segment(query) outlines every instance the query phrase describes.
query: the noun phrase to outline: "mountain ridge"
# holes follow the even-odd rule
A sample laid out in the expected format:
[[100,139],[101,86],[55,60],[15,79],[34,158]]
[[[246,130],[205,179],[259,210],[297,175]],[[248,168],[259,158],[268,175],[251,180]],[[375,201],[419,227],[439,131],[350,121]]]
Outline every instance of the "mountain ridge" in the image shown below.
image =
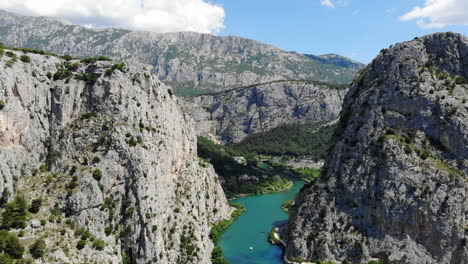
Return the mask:
[[204,89],[218,91],[238,86],[283,79],[302,79],[341,83],[349,83],[362,65],[357,67],[346,68],[335,64],[325,63],[323,58],[317,59],[284,51],[274,46],[256,41],[233,36],[220,37],[212,35],[189,32],[167,33],[162,34],[140,31],[131,31],[123,29],[89,29],[74,25],[66,25],[56,19],[15,15],[4,11],[0,11],[0,37],[7,46],[18,46],[43,50],[63,55],[67,54],[80,57],[103,55],[126,61],[151,64],[161,80],[175,87],[176,90],[191,89]]

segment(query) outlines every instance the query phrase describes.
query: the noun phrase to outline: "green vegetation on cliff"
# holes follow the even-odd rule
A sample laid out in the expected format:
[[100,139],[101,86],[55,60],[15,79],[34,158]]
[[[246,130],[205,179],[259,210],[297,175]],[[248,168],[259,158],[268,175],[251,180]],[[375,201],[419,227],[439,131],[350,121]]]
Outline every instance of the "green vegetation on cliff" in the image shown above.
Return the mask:
[[331,147],[333,134],[336,126],[325,126],[317,128],[317,125],[311,124],[296,124],[292,125],[285,125],[274,128],[267,132],[259,133],[247,136],[244,140],[231,146],[232,148],[240,153],[252,153],[268,155],[274,155],[278,156],[282,155],[297,156],[308,156],[312,159],[317,160],[325,159],[329,148]]
[[[221,235],[241,214],[246,210],[242,204],[236,203],[232,203],[230,204],[237,209],[231,214],[231,219],[223,220],[214,225],[211,229],[210,234],[210,238],[215,244],[218,242]],[[211,255],[211,259],[213,264],[229,264],[229,262],[224,258],[222,250],[219,246],[215,245],[212,251]]]
[[281,206],[282,210],[283,210],[287,213],[289,213],[289,211],[294,201],[292,200],[287,200],[283,202]]
[[199,137],[197,143],[198,155],[203,159],[212,164],[216,172],[221,178],[221,183],[225,192],[227,197],[232,197],[241,194],[258,194],[276,192],[288,189],[293,185],[291,181],[280,176],[283,172],[274,168],[263,162],[261,162],[257,156],[253,154],[247,154],[242,157],[239,153],[228,146],[224,146],[216,144],[209,140],[203,137]]

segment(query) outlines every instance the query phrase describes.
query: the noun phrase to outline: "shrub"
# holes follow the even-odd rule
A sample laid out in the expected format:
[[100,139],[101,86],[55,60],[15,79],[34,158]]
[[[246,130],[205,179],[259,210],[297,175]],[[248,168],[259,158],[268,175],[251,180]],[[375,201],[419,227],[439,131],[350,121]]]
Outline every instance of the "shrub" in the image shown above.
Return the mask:
[[391,128],[389,128],[386,133],[386,135],[395,135],[397,132],[395,129]]
[[11,68],[16,61],[16,58],[12,58],[11,60],[7,61],[5,65],[7,65],[5,66]]
[[45,184],[48,185],[53,182],[55,178],[54,177],[53,175],[48,175],[46,178]]
[[0,100],[0,110],[3,110],[6,105],[6,103],[4,101]]
[[48,170],[48,166],[45,164],[41,164],[40,168],[39,166],[39,171],[43,173],[47,171]]
[[60,58],[62,58],[66,60],[67,61],[69,61],[75,59],[75,58],[69,55],[65,55]]
[[212,251],[211,255],[211,259],[213,264],[229,264],[229,262],[225,259],[224,259],[222,250],[219,246],[215,246]]
[[422,151],[420,155],[421,159],[425,160],[429,157],[429,153],[428,152],[424,150],[425,151]]
[[455,83],[460,85],[461,84],[467,84],[468,82],[468,80],[462,76],[457,76],[455,79]]
[[86,73],[82,75],[82,80],[86,82],[88,84],[94,84],[101,76],[101,74],[97,73]]
[[70,190],[71,190],[77,187],[78,186],[78,182],[73,180],[69,183],[68,188]]
[[412,153],[412,149],[408,146],[405,146],[404,150],[407,155],[411,154]]
[[73,63],[73,64],[68,62],[65,64],[65,68],[70,71],[77,71],[79,67],[79,63]]
[[84,240],[79,240],[76,246],[76,247],[78,250],[82,250],[86,245],[86,241]]
[[80,116],[80,120],[85,120],[95,117],[97,117],[97,114],[93,112],[86,112],[88,113],[84,113]]
[[134,137],[131,137],[129,141],[128,142],[129,145],[133,147],[137,145],[138,142],[136,141]]
[[7,54],[5,55],[12,58],[16,58],[16,54],[10,51],[8,51],[4,54]]
[[38,239],[31,245],[29,250],[32,256],[36,259],[43,257],[45,253],[46,249],[46,244],[44,240],[42,239]]
[[10,203],[6,204],[4,213],[2,215],[2,228],[8,229],[11,228],[21,228],[21,229],[26,227],[27,213],[27,205],[24,197],[19,195]]
[[13,260],[11,256],[7,254],[2,253],[1,255],[0,253],[0,263],[5,264],[13,264]]
[[84,230],[84,231],[81,236],[81,240],[87,240],[91,238],[91,235],[89,231],[88,230]]
[[99,169],[95,169],[92,174],[94,179],[98,181],[100,181],[102,178],[102,171]]
[[25,63],[30,63],[31,61],[30,57],[26,55],[21,55],[20,58],[21,61]]
[[3,207],[8,201],[10,195],[10,191],[6,188],[5,187],[2,193],[2,195],[0,199],[0,207]]
[[102,240],[100,239],[96,239],[93,243],[92,245],[94,249],[99,250],[99,251],[103,250],[106,245],[106,243]]
[[123,71],[123,69],[125,66],[125,64],[123,63],[118,63],[116,64],[115,64],[110,68],[106,70],[106,74],[109,75],[110,75],[116,70]]
[[100,158],[99,156],[96,156],[94,157],[92,162],[95,163],[99,163],[101,159]]
[[24,248],[17,237],[15,235],[9,234],[5,236],[2,235],[2,238],[5,238],[4,242],[6,243],[4,248],[4,252],[16,259],[21,259],[24,252]]
[[77,166],[75,165],[73,165],[70,170],[69,173],[69,175],[74,175],[75,174],[77,170]]
[[31,204],[31,207],[29,208],[29,212],[34,214],[38,213],[42,204],[42,199],[40,198],[36,199],[34,199]]
[[112,59],[106,56],[100,56],[96,59],[99,61],[112,61]]
[[107,236],[111,235],[113,230],[112,227],[109,226],[105,228],[104,231],[104,232],[106,235]]
[[53,75],[53,80],[61,80],[66,79],[73,76],[73,75],[72,71],[67,69],[61,68]]
[[81,62],[84,63],[89,64],[97,62],[97,58],[84,58],[86,59],[82,59]]
[[86,230],[83,228],[76,228],[74,233],[75,237],[79,237],[83,235],[84,234]]

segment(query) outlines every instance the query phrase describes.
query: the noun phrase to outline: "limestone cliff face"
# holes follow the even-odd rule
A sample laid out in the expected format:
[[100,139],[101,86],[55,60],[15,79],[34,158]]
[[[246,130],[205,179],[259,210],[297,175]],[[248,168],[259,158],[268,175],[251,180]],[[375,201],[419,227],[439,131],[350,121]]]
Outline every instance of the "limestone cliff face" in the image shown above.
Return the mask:
[[0,39],[6,45],[38,49],[61,54],[90,57],[104,55],[120,60],[132,62],[141,62],[153,65],[156,73],[161,80],[179,90],[207,89],[220,91],[236,87],[275,80],[292,79],[302,79],[322,81],[337,83],[349,83],[363,65],[346,58],[328,55],[319,57],[287,52],[271,45],[264,44],[253,40],[232,36],[221,37],[212,35],[189,32],[168,33],[162,34],[138,31],[134,32],[122,29],[91,29],[82,27],[51,18],[43,17],[29,17],[17,15],[0,10]]
[[[209,263],[212,244],[208,238],[210,224],[226,218],[230,210],[214,170],[197,158],[193,120],[181,111],[170,87],[163,85],[153,73],[143,67],[129,66],[106,73],[112,62],[100,62],[93,64],[82,64],[77,61],[66,62],[56,57],[28,54],[31,59],[28,63],[5,56],[0,57],[0,99],[5,105],[0,112],[0,190],[7,189],[12,193],[24,193],[28,200],[41,197],[47,201],[39,213],[31,218],[50,219],[44,227],[26,230],[26,243],[37,237],[45,237],[48,247],[45,263],[118,263],[122,261],[122,253],[140,263]],[[73,234],[77,226],[88,230],[94,238],[104,240],[107,245],[102,251],[92,249],[91,242],[81,251],[76,248],[77,239]],[[57,73],[64,72],[65,68],[72,69],[65,77]],[[14,52],[18,58],[23,54]]]
[[325,259],[337,262],[363,263],[375,258],[394,263],[468,263],[467,231],[468,227],[468,148],[468,91],[468,39],[462,35],[451,33],[441,33],[398,44],[389,50],[383,50],[355,81],[345,99],[336,145],[330,154],[321,177],[316,183],[304,186],[297,198],[284,233],[287,244],[286,257],[290,259]]
[[180,101],[197,122],[196,130],[198,135],[220,140],[227,143],[238,142],[250,134],[268,131],[273,128],[285,124],[298,124],[321,122],[331,122],[337,119],[341,110],[342,102],[347,91],[346,85],[330,85],[310,82],[290,81],[281,81],[265,84],[255,85],[245,88],[241,88],[213,95],[206,95],[180,99]]

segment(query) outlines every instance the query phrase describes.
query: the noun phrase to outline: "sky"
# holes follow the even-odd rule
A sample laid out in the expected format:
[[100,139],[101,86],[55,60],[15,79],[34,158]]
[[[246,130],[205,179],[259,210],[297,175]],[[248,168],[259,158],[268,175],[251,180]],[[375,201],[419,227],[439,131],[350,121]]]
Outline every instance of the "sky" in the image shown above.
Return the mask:
[[[364,63],[369,63],[378,53],[382,48],[386,48],[395,43],[414,39],[415,37],[443,31],[453,31],[468,35],[468,0],[345,0],[292,0],[286,1],[264,0],[218,0],[213,2],[222,5],[226,12],[225,27],[219,35],[238,35],[274,45],[286,50],[318,55],[329,53],[336,53]],[[431,8],[424,10],[425,5]],[[447,6],[443,3],[452,3]],[[418,5],[421,9],[415,9]]]
[[74,23],[89,27],[118,27],[139,30],[158,32],[189,31],[214,34],[222,36],[235,35],[274,45],[285,50],[317,55],[332,53],[343,55],[367,64],[377,55],[380,50],[398,42],[410,40],[418,36],[444,31],[453,31],[468,35],[468,0],[288,0],[136,0],[0,0],[0,9],[27,15],[42,15],[62,18]]

